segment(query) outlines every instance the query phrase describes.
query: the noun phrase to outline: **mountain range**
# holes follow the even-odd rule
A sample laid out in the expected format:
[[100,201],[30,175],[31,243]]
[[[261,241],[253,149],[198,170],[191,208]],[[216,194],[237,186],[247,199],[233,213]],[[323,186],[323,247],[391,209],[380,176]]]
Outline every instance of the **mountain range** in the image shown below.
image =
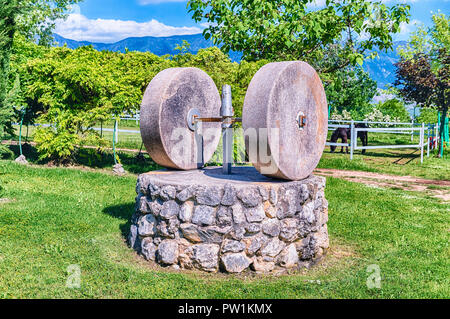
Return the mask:
[[[205,40],[202,34],[186,35],[180,35],[165,37],[130,37],[114,43],[98,43],[86,41],[78,41],[65,38],[57,34],[54,34],[55,46],[62,46],[67,45],[70,49],[75,49],[81,46],[85,46],[92,45],[94,49],[101,51],[104,50],[120,52],[131,51],[149,51],[157,55],[164,55],[168,54],[172,55],[178,53],[175,49],[176,45],[181,45],[184,39],[190,44],[189,52],[196,54],[200,49],[213,46],[212,40]],[[399,58],[397,52],[398,46],[406,44],[403,42],[395,42],[393,50],[388,52],[378,51],[378,57],[372,60],[365,61],[363,67],[377,83],[379,88],[385,88],[386,85],[392,85],[395,80],[395,65]],[[230,57],[232,61],[240,61],[242,55],[238,52],[230,52]]]

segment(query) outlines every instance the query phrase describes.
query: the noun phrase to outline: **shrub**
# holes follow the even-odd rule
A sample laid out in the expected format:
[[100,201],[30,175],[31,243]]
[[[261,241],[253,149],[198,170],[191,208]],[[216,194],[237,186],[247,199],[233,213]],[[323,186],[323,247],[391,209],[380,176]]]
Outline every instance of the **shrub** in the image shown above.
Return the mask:
[[76,149],[76,145],[81,141],[77,134],[71,133],[66,130],[59,130],[52,127],[39,127],[34,134],[34,138],[37,144],[37,149],[39,153],[39,160],[49,159],[59,163],[66,163],[71,161]]
[[420,110],[420,114],[415,120],[415,122],[420,123],[437,123],[437,117],[438,119],[437,111],[436,109],[430,108],[421,108]]
[[7,146],[3,145],[0,144],[0,159],[12,159],[14,156],[14,154]]
[[387,115],[392,119],[396,119],[401,122],[407,122],[411,121],[411,118],[403,102],[397,99],[391,99],[379,104],[376,107],[382,114],[386,116]]
[[[388,115],[383,114],[379,109],[375,107],[369,114],[367,114],[364,120],[366,121],[375,122],[399,122],[399,119]],[[379,125],[375,124],[370,125],[373,126],[380,126],[382,127],[387,125],[385,124],[381,124]]]

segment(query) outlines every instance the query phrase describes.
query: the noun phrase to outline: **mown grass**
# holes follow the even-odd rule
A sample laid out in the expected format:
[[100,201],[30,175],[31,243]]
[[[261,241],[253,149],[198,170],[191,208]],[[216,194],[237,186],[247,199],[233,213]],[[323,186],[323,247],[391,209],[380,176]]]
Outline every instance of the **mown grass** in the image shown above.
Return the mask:
[[[313,269],[288,276],[249,276],[207,275],[195,273],[176,273],[164,269],[151,267],[126,246],[124,239],[129,227],[129,221],[134,205],[136,175],[117,177],[110,174],[74,169],[21,166],[7,161],[0,161],[0,183],[1,187],[0,222],[0,297],[5,298],[450,298],[449,231],[449,207],[437,201],[413,192],[372,188],[359,184],[331,178],[327,180],[326,195],[329,201],[329,229],[331,248],[328,257]],[[80,265],[82,273],[81,289],[66,288],[67,267],[73,264]],[[381,289],[367,289],[366,282],[368,276],[367,267],[372,264],[380,265],[381,272]]]
[[382,150],[375,150],[367,151],[364,155],[357,151],[354,156],[353,160],[350,160],[349,155],[344,153],[330,153],[328,146],[324,152],[317,168],[363,171],[390,174],[404,176],[408,175],[423,178],[439,180],[450,180],[450,161],[449,157],[441,158],[436,158],[436,152],[430,153],[430,157],[424,156],[424,162],[420,164],[420,152],[414,149]]
[[[418,148],[392,149],[382,149],[366,150],[366,154],[362,154],[360,150],[355,150],[353,160],[350,160],[350,155],[345,153],[340,153],[341,147],[336,148],[336,153],[330,153],[330,147],[326,147],[318,167],[321,168],[338,169],[362,171],[384,173],[404,176],[407,175],[431,179],[442,180],[450,180],[450,152],[447,148],[444,153],[444,158],[437,158],[437,150],[430,151],[430,156],[427,158],[427,148],[425,144],[424,151],[424,162],[420,164],[420,151]],[[369,132],[368,137],[368,145],[372,146],[379,145],[419,144],[419,137],[415,135],[412,142],[410,135],[374,133]],[[358,145],[361,146],[361,141],[358,139]]]

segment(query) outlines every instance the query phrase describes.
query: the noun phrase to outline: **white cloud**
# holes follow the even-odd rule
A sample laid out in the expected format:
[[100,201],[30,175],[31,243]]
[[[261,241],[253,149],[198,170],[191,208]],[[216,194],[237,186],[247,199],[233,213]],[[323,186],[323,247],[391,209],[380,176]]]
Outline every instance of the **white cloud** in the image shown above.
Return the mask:
[[196,27],[176,27],[166,25],[154,19],[147,22],[138,22],[130,20],[100,19],[89,19],[83,15],[78,13],[71,13],[66,20],[58,20],[55,31],[58,34],[66,38],[80,41],[82,40],[94,42],[99,42],[110,43],[118,41],[128,37],[161,36],[183,35],[201,33],[203,29]]
[[[310,10],[323,9],[326,5],[326,0],[310,0],[310,1],[307,5],[307,9]],[[412,3],[420,1],[418,0],[370,0],[368,1],[377,2],[381,2],[389,5],[393,5],[397,3]],[[159,1],[157,0],[140,0],[143,1]],[[337,2],[341,0],[336,0],[333,2]],[[446,1],[450,1],[450,0],[444,0]]]
[[402,22],[400,25],[400,31],[398,35],[396,36],[407,39],[408,37],[411,32],[416,30],[419,25],[423,24],[421,21],[414,19],[407,23]]
[[322,8],[326,6],[326,0],[310,0],[312,1],[307,4],[307,9],[311,10],[316,9]]
[[171,2],[187,2],[187,0],[138,0],[138,3],[141,5],[157,4]]

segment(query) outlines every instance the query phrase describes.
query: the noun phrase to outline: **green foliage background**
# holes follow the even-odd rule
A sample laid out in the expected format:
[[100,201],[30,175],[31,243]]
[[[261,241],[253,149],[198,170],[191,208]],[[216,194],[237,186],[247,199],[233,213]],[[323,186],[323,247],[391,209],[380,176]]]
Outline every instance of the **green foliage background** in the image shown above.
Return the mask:
[[[39,39],[40,44],[48,44],[57,19],[66,16],[66,12],[70,5],[78,2],[80,0],[0,0],[0,136],[13,133],[12,122],[21,110],[23,103],[21,92],[20,78],[13,68],[11,68],[10,63],[14,40],[19,36],[31,40]],[[11,157],[13,154],[9,149],[0,144],[0,158],[5,157]]]
[[[247,87],[256,72],[269,61],[264,59],[256,62],[243,61],[239,63],[232,62],[227,54],[215,47],[200,50],[197,54],[188,53],[188,42],[178,47],[179,53],[173,56],[158,56],[148,52],[129,52],[123,53],[95,50],[91,47],[81,47],[74,50],[66,48],[49,48],[32,43],[22,36],[16,36],[12,50],[11,67],[20,79],[20,97],[27,109],[25,120],[27,124],[35,122],[52,124],[52,127],[41,127],[35,130],[34,137],[40,158],[60,162],[70,162],[77,152],[79,146],[86,144],[104,146],[108,143],[93,128],[125,113],[134,113],[139,109],[143,94],[148,84],[158,72],[171,67],[197,67],[205,71],[214,81],[220,92],[223,84],[230,84],[232,88],[235,115],[240,117]],[[354,119],[361,119],[374,108],[370,103],[376,92],[376,83],[359,67],[346,67],[332,74],[321,74],[332,111],[340,113],[344,110],[349,111]]]
[[48,48],[36,45],[19,36],[14,43],[12,66],[21,79],[21,98],[28,104],[26,122],[50,123],[52,127],[41,127],[37,129],[34,136],[41,159],[48,159],[60,162],[70,161],[79,146],[97,139],[98,146],[103,144],[98,132],[91,129],[116,116],[126,113],[134,113],[139,109],[143,94],[148,84],[157,73],[167,68],[176,67],[198,67],[210,75],[220,91],[223,84],[230,84],[233,89],[233,101],[236,116],[241,116],[246,89],[253,76],[267,61],[234,63],[219,49],[215,47],[201,50],[196,54],[186,53],[188,44],[179,47],[180,54],[172,56],[158,56],[148,52],[129,52],[123,53],[95,50],[91,47],[83,47],[73,50],[66,48]]
[[[394,98],[395,99],[389,99],[382,103],[380,103],[375,107],[379,110],[380,110],[383,115],[388,115],[392,118],[394,118],[401,122],[409,122],[411,121],[411,117],[405,107],[405,106],[404,102],[398,99]],[[428,123],[430,122],[425,122]]]

